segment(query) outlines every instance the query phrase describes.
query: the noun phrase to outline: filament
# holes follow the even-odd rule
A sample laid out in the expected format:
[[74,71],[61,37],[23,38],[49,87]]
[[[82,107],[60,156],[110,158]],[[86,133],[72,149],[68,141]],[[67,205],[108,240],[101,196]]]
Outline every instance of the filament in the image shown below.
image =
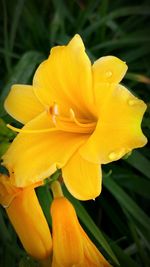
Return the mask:
[[30,129],[32,130],[20,129],[15,127],[9,124],[7,124],[7,127],[12,130],[16,132],[23,133],[43,133],[56,131],[56,130],[55,126],[54,128],[41,129],[35,130]]

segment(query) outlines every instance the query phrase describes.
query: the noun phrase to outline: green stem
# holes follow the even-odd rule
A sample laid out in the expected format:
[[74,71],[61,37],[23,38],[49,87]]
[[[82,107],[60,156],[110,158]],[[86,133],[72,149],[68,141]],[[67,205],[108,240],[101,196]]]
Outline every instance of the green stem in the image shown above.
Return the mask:
[[59,182],[58,181],[55,181],[51,184],[51,188],[53,195],[54,198],[58,198],[63,196],[63,194],[61,186]]

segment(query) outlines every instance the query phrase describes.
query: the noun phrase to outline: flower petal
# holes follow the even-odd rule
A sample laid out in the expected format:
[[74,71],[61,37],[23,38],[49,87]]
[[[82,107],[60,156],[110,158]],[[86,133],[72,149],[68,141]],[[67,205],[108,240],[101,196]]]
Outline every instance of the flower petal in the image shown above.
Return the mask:
[[64,181],[65,184],[68,189],[72,195],[78,199],[83,200],[95,199],[100,193],[101,191],[101,175],[102,177],[100,165],[92,163],[83,159],[77,151],[68,162],[62,169],[62,173]]
[[111,265],[109,263],[100,252],[92,242],[87,235],[84,230],[80,227],[81,234],[82,236],[84,251],[85,262],[83,263],[86,264],[82,267],[86,266],[101,267],[110,267]]
[[130,151],[135,148],[141,147],[145,145],[147,141],[146,137],[143,134],[141,128],[141,121],[144,113],[146,109],[145,103],[132,95],[124,86],[118,85],[110,97],[106,107],[100,117],[96,128],[94,132],[85,144],[79,150],[82,156],[86,159],[92,162],[97,163],[108,163],[112,161],[117,160]]
[[51,267],[62,267],[62,265],[60,263],[59,265],[55,257],[53,255],[52,263]]
[[96,61],[94,63],[92,67],[93,81],[93,86],[94,102],[97,116],[101,116],[101,113],[103,113],[103,110],[108,103],[110,97],[117,84],[121,81],[125,74],[127,70],[127,65],[123,61],[116,57],[112,56],[104,56],[106,57],[102,57]]
[[[14,171],[15,183],[16,186],[23,187],[35,182],[37,182],[46,178],[59,168],[63,166],[77,149],[87,140],[87,135],[81,134],[77,134],[64,132],[57,130],[51,132],[23,133],[19,133],[3,157],[4,162],[3,163],[9,170],[10,173]],[[51,127],[51,122],[48,114],[45,112],[40,115],[25,125],[21,130],[33,130],[37,129],[37,131],[42,129]]]
[[21,189],[19,188],[14,187],[11,182],[12,182],[12,181],[11,177],[9,177],[3,174],[0,174],[0,204],[4,207],[5,207],[9,206],[12,201],[21,191]]
[[106,56],[100,58],[96,61],[94,63],[92,67],[94,84],[95,83],[99,84],[102,83],[116,83],[116,84],[120,82],[124,76],[127,70],[127,66],[125,62],[124,62],[118,58],[113,56]]
[[55,102],[57,103],[61,110],[68,112],[71,107],[77,115],[82,117],[84,114],[85,118],[89,115],[90,105],[93,100],[92,84],[91,63],[87,55],[86,56],[84,45],[80,36],[76,34],[73,39],[69,43],[67,46],[59,46],[52,48],[51,53],[48,59],[40,65],[36,72],[33,80],[33,84],[35,88],[35,93],[40,100],[46,105],[50,106]]
[[17,84],[19,85],[13,85],[8,96],[7,97],[5,101],[5,108],[8,113],[14,118],[24,124],[26,123],[42,112],[44,110],[44,106],[39,102],[35,95],[33,91],[33,87],[28,85],[21,85]]
[[83,260],[83,250],[82,237],[80,233],[80,228],[76,214],[74,209],[71,203],[64,197],[59,197],[61,198],[55,198],[52,203],[51,208],[52,221],[53,229],[52,227],[53,233],[52,231],[53,245],[53,255],[54,257],[57,261],[60,266],[65,266],[63,267],[72,266],[78,266]]

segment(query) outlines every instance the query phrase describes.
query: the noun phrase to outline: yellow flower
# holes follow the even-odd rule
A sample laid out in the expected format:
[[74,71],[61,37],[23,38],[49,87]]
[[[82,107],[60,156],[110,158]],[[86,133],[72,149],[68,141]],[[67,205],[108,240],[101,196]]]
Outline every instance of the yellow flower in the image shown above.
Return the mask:
[[29,254],[36,259],[43,260],[47,259],[50,256],[52,248],[52,243],[51,236],[48,225],[45,218],[35,192],[34,187],[38,186],[38,184],[34,185],[28,187],[23,189],[14,187],[12,183],[13,179],[8,177],[4,175],[0,175],[0,202],[6,209],[7,214],[24,247],[28,254]]
[[123,85],[119,84],[127,70],[127,64],[114,56],[106,56],[99,59],[92,65],[85,51],[84,45],[80,36],[76,34],[67,46],[57,46],[52,49],[49,58],[42,63],[38,68],[34,76],[32,86],[26,85],[14,85],[11,90],[5,102],[5,107],[8,113],[25,125],[15,139],[3,158],[4,164],[9,170],[14,172],[16,186],[23,187],[44,179],[52,174],[58,168],[62,168],[62,173],[65,184],[72,195],[81,200],[91,199],[97,197],[101,191],[101,170],[100,165],[105,164],[118,159],[135,148],[141,147],[145,145],[147,141],[141,130],[141,121],[146,108],[144,102],[140,100],[128,91]]
[[72,205],[66,198],[62,196],[63,197],[58,197],[53,200],[51,207],[52,222],[53,228],[52,226],[53,232],[52,236],[53,240],[53,256],[52,267],[73,267],[71,266],[78,267],[110,267],[110,265],[99,251],[91,241],[80,225],[77,218],[75,211]]

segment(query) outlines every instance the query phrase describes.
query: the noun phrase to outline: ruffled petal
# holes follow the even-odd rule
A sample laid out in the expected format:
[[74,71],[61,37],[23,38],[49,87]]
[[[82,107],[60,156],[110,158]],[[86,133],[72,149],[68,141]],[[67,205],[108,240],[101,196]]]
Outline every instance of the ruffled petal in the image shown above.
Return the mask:
[[7,112],[14,118],[24,124],[26,123],[35,117],[42,112],[43,112],[44,108],[44,107],[39,101],[35,95],[33,91],[33,87],[28,85],[21,85],[17,84],[19,85],[13,85],[5,101],[5,103],[4,105]]
[[[70,202],[65,198],[63,197],[59,197],[61,198],[55,198],[52,203],[51,208],[52,221],[53,229],[52,227],[53,249],[53,256],[57,261],[58,265],[66,267],[71,266],[78,266],[78,264],[82,263],[83,259],[83,250],[82,237],[80,233],[80,228],[76,214],[74,209]],[[58,266],[56,265],[51,265],[54,266]]]
[[[61,168],[69,159],[72,155],[87,139],[87,135],[64,132],[57,130],[51,131],[52,124],[50,119],[48,113],[44,112],[33,120],[26,124],[21,130],[25,132],[19,133],[3,157],[3,164],[8,168],[10,173],[14,172],[15,185],[21,187],[37,182],[46,178],[52,174],[57,168]],[[47,128],[49,132],[37,132],[45,129]],[[33,133],[25,133],[27,131],[33,131]]]
[[77,115],[82,118],[84,116],[89,118],[91,110],[91,103],[93,103],[92,80],[91,62],[85,52],[84,45],[80,36],[76,34],[73,39],[69,43],[67,46],[59,46],[52,48],[51,53],[48,59],[40,65],[36,72],[33,80],[33,84],[35,88],[35,93],[37,96],[44,104],[49,106],[54,104],[55,101],[61,110],[66,114],[71,107]]
[[80,229],[82,237],[83,244],[84,250],[84,258],[85,258],[83,267],[85,266],[102,267],[111,267],[111,265],[109,263],[100,252],[92,242],[87,235],[84,230],[80,227]]
[[121,81],[125,74],[127,70],[127,66],[125,62],[124,62],[118,58],[113,56],[107,56],[99,58],[97,61],[95,61],[92,67],[93,77],[94,83],[100,84],[101,83],[114,83],[118,84]]
[[9,177],[3,174],[0,174],[0,204],[4,207],[8,207],[12,201],[16,196],[21,192],[23,191],[19,188],[14,187],[11,182],[12,182],[12,181],[11,177]]
[[[13,175],[9,177],[7,175],[1,174],[0,175],[0,203],[4,208],[8,208],[11,204],[14,199],[15,198],[19,196],[19,194],[21,194],[23,190],[23,188],[21,188],[14,186],[14,175]],[[42,181],[34,184],[31,184],[29,188],[33,189],[37,187],[42,185],[43,183]]]
[[102,177],[100,165],[92,163],[83,159],[77,151],[68,162],[62,169],[62,173],[65,185],[73,196],[80,200],[85,200],[94,199],[100,194],[101,190],[101,177]]
[[94,63],[92,67],[93,81],[93,90],[96,113],[100,117],[102,112],[103,114],[103,110],[108,103],[109,100],[111,95],[117,84],[121,81],[125,74],[127,70],[127,65],[123,61],[116,57],[112,56],[104,56],[106,57],[102,57],[96,61]]
[[85,144],[79,150],[81,154],[85,159],[95,163],[108,163],[112,161],[117,160],[130,151],[135,148],[141,147],[145,145],[147,141],[146,137],[143,134],[141,128],[141,123],[143,115],[146,109],[145,103],[132,95],[124,86],[118,85],[115,90],[113,90],[110,98],[102,112],[94,132]]

